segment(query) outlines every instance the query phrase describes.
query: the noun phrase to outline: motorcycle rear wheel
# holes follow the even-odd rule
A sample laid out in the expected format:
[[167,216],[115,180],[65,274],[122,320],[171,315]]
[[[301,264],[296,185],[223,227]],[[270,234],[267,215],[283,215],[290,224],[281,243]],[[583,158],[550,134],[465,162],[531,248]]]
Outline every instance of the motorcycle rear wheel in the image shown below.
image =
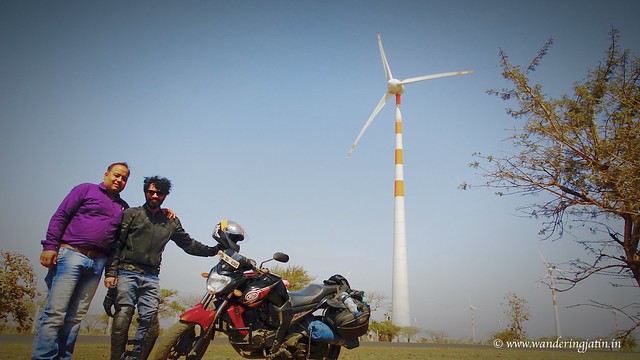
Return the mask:
[[341,347],[336,345],[329,345],[329,350],[328,355],[324,358],[327,360],[336,360],[339,358]]
[[[310,357],[310,359],[334,360],[338,359],[340,354],[341,348],[340,346],[336,345],[329,344],[328,346],[328,350],[327,355],[321,358],[315,357]],[[285,360],[288,358],[282,357],[277,357],[273,359],[276,360]]]
[[206,335],[195,323],[179,322],[171,327],[160,339],[156,346],[155,353],[153,357],[154,360],[183,359],[192,360],[198,360],[202,358],[207,349],[211,339],[207,340],[202,348],[192,355],[189,355],[197,341]]

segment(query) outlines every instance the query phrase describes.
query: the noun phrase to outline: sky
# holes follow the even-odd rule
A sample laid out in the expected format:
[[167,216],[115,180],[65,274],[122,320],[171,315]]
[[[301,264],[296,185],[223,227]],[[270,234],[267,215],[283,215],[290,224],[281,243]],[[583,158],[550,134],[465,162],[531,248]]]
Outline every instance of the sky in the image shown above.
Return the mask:
[[[483,180],[469,165],[473,153],[494,154],[511,150],[507,130],[518,124],[504,112],[508,104],[485,91],[508,86],[500,74],[498,50],[505,50],[514,64],[527,64],[551,36],[556,41],[532,78],[552,97],[566,93],[604,58],[612,26],[620,31],[622,48],[640,50],[640,2],[628,0],[588,1],[345,1],[0,1],[0,150],[1,250],[22,252],[30,259],[43,290],[46,269],[39,265],[40,244],[52,214],[73,186],[86,182],[100,183],[108,163],[127,161],[132,174],[122,195],[133,207],[143,204],[142,178],[161,174],[175,184],[164,205],[176,211],[185,229],[198,241],[213,245],[211,233],[215,224],[226,217],[242,224],[249,235],[241,253],[258,260],[268,259],[276,250],[290,254],[290,264],[303,266],[318,282],[336,273],[346,275],[353,287],[391,297],[394,153],[394,108],[388,105],[379,114],[350,158],[345,155],[387,87],[376,36],[380,32],[393,75],[399,79],[441,72],[472,70],[474,74],[443,78],[407,85],[402,104],[407,236],[411,316],[417,328],[446,332],[451,339],[471,339],[470,305],[476,306],[476,338],[486,340],[509,321],[504,314],[507,293],[514,292],[526,300],[532,317],[525,325],[529,338],[555,335],[550,289],[539,281],[547,275],[538,250],[551,262],[560,263],[585,254],[575,241],[585,234],[568,234],[556,241],[543,241],[538,234],[542,220],[523,217],[516,209],[537,199],[494,196],[492,189],[458,190],[460,183],[478,184]],[[557,294],[563,338],[598,338],[630,323],[610,311],[575,305],[597,301],[622,306],[639,301],[637,288],[612,288],[606,278],[592,278],[571,291]],[[208,271],[218,258],[191,257],[172,243],[165,248],[160,286],[198,297],[205,289],[200,273]],[[104,290],[101,286],[90,311],[99,313]],[[374,312],[374,319],[382,319],[382,310]]]

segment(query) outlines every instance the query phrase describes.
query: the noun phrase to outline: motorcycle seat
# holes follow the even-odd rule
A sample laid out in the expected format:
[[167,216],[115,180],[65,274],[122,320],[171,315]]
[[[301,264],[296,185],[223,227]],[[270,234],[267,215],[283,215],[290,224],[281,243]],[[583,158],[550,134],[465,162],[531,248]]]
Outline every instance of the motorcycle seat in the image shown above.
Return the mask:
[[300,306],[307,305],[314,303],[318,303],[325,297],[334,295],[336,293],[338,286],[334,285],[311,284],[301,290],[297,291],[289,292],[290,299],[292,307],[296,307]]

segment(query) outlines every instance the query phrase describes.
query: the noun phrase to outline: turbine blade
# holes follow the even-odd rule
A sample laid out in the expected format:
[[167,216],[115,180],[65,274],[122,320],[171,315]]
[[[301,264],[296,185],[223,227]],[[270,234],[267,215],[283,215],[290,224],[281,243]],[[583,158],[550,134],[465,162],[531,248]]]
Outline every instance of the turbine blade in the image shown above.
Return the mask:
[[555,271],[562,272],[567,272],[572,273],[573,271],[557,267],[558,266],[553,266],[553,268]]
[[426,80],[443,77],[459,75],[467,74],[471,74],[473,72],[471,71],[459,71],[455,72],[451,72],[435,74],[428,75],[410,78],[401,81],[400,84],[403,85],[420,81]]
[[541,259],[547,268],[550,268],[551,266],[546,260],[543,256],[539,249],[538,248],[538,253]]
[[391,80],[393,77],[389,66],[385,55],[382,43],[381,37],[379,31],[378,34],[378,41],[380,53],[382,60],[384,68],[387,81]]
[[349,157],[354,150],[357,144],[363,135],[366,130],[372,122],[376,116],[386,103],[387,99],[390,95],[391,94],[385,93],[382,98],[379,102],[371,115],[361,130],[347,155]]

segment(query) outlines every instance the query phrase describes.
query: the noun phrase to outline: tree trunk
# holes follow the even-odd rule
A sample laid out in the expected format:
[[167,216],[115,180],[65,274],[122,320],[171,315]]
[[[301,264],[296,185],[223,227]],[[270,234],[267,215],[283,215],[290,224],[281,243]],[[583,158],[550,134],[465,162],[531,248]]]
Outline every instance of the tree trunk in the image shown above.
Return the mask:
[[624,237],[624,248],[626,259],[625,261],[629,267],[636,282],[640,287],[640,255],[638,251],[638,245],[640,238],[640,216],[629,215],[624,217],[625,222]]

